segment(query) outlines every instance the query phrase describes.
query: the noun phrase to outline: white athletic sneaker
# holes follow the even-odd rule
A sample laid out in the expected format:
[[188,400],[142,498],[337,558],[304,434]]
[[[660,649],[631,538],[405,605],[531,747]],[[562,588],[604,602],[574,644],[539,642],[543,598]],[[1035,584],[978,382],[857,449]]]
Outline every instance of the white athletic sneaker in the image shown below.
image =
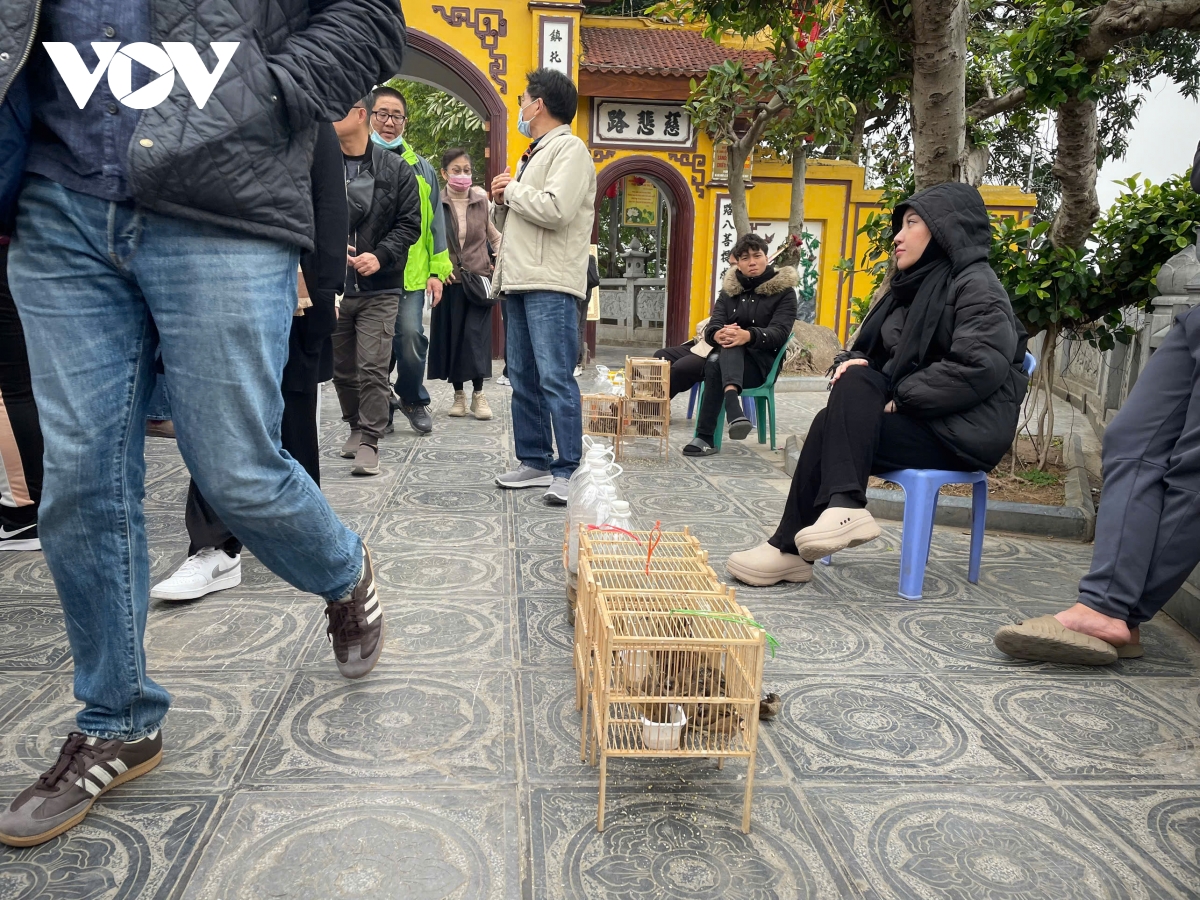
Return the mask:
[[502,386],[512,386],[509,378],[503,375],[495,377],[495,384]]
[[238,586],[241,582],[241,554],[231,557],[219,548],[203,548],[184,562],[172,575],[155,586],[149,595],[156,600],[193,600],[214,592]]

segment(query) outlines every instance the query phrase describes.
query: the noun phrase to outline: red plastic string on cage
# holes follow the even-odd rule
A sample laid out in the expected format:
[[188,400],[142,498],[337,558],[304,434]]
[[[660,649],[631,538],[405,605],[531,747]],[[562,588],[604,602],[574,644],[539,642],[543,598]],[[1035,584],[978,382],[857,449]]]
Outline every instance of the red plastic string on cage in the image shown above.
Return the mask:
[[656,521],[654,526],[649,533],[647,542],[648,546],[648,551],[646,561],[645,572],[646,576],[650,574],[650,563],[652,555],[661,540],[661,521]]
[[619,527],[605,524],[601,526],[593,525],[587,525],[587,531],[599,531],[613,533],[619,533],[631,538],[640,546],[642,542],[636,535],[629,531]]

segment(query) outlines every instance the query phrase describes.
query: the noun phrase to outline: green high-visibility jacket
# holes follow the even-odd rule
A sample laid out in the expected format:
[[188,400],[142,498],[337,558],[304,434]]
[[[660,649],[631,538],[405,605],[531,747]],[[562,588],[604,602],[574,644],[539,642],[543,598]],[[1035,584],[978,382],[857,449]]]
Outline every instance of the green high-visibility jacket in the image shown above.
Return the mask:
[[452,269],[448,251],[443,205],[435,199],[441,195],[436,172],[432,165],[413,150],[405,140],[395,151],[414,168],[419,187],[421,212],[421,238],[410,247],[404,278],[406,291],[424,290],[429,278],[435,276],[445,283]]

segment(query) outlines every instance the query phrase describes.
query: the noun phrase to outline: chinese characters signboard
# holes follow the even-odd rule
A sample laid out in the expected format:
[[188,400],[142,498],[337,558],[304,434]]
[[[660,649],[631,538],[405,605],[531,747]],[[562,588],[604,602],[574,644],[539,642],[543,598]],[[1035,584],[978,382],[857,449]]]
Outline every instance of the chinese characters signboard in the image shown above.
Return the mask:
[[[712,182],[720,184],[728,184],[728,173],[729,165],[728,144],[718,144],[714,146],[712,177]],[[743,180],[748,183],[752,182],[753,162],[754,154],[750,153],[745,162],[743,172]]]
[[[726,195],[718,198],[719,216],[714,253],[713,298],[720,292],[721,280],[729,265],[729,254],[736,241],[736,231],[733,220],[732,203]],[[765,239],[771,249],[771,256],[776,252],[788,233],[788,224],[786,220],[751,221],[751,231]],[[823,234],[823,221],[805,221],[804,231],[816,237],[819,242]]]
[[572,51],[574,40],[573,30],[574,22],[568,18],[540,17],[540,66],[564,73],[569,77],[573,77],[572,66]]
[[654,184],[645,178],[637,176],[628,176],[624,182],[623,223],[628,226],[656,227],[658,223],[659,203],[658,190]]
[[694,136],[690,118],[680,105],[651,103],[632,100],[594,100],[592,114],[592,146],[633,146],[679,148],[693,146]]

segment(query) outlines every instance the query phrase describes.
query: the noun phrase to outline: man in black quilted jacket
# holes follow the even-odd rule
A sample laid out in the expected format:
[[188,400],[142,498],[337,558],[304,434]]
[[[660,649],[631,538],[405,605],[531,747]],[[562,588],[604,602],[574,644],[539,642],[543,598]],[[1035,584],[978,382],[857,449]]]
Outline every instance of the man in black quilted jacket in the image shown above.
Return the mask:
[[161,350],[179,448],[206,500],[258,559],[296,588],[324,597],[332,647],[342,675],[361,678],[373,667],[382,649],[382,617],[367,549],[338,519],[302,467],[280,450],[281,380],[296,297],[298,256],[314,244],[309,167],[319,120],[337,120],[370,86],[400,70],[405,26],[396,0],[5,0],[0,6],[0,102],[30,111],[30,128],[15,132],[0,115],[0,148],[18,142],[24,152],[0,158],[0,185],[9,184],[18,159],[25,158],[9,258],[9,279],[25,331],[45,447],[45,477],[38,531],[62,605],[74,664],[74,694],[84,707],[52,767],[0,811],[0,842],[19,847],[41,843],[81,822],[99,794],[158,765],[170,695],[147,674],[143,645],[150,579],[143,507],[144,429],[156,351]]
[[333,340],[334,383],[345,420],[351,431],[342,451],[343,458],[353,458],[352,475],[367,476],[379,474],[378,442],[388,424],[391,387],[388,381],[398,310],[405,288],[405,270],[411,246],[421,237],[421,199],[415,170],[397,155],[369,140],[368,113],[374,99],[370,96],[354,106],[344,118],[335,124],[344,159],[349,220],[346,290]]

